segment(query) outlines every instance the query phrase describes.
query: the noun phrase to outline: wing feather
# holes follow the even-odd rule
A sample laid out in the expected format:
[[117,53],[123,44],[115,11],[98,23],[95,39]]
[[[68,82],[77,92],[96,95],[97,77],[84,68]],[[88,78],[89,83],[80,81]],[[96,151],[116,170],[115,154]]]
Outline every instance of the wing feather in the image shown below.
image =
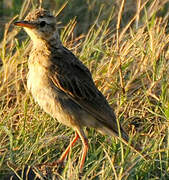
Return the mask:
[[53,58],[53,62],[51,63],[51,67],[49,72],[49,76],[55,86],[60,89],[70,97],[74,102],[78,104],[86,111],[90,114],[107,127],[112,129],[117,133],[118,130],[115,115],[104,96],[102,94],[97,88],[94,83],[90,72],[70,51],[63,47],[63,50],[59,49],[58,51]]

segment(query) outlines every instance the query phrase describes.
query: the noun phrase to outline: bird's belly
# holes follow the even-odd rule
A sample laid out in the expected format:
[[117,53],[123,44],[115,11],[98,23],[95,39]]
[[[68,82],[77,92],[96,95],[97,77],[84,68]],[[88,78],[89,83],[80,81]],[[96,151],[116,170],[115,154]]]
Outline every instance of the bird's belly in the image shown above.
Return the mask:
[[77,122],[79,118],[75,117],[79,114],[75,112],[74,111],[74,107],[77,111],[78,109],[78,108],[73,106],[73,102],[71,102],[67,96],[62,93],[58,91],[54,88],[52,86],[48,81],[49,81],[47,77],[43,76],[41,77],[39,76],[38,78],[38,74],[30,73],[28,75],[27,84],[28,88],[31,92],[32,95],[34,99],[45,112],[49,114],[54,118],[55,118],[61,123],[67,125],[65,126],[73,127],[78,124],[80,123],[78,122]]

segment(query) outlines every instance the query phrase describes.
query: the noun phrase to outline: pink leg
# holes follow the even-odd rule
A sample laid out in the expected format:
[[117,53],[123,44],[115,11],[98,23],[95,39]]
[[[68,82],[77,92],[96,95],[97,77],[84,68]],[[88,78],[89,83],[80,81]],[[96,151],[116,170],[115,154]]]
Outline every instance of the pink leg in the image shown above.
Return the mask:
[[79,136],[77,132],[75,132],[75,136],[73,140],[71,141],[69,145],[66,149],[62,154],[58,161],[58,163],[62,163],[65,158],[69,152],[71,147],[73,147],[74,143],[78,140]]
[[83,145],[83,151],[80,164],[80,171],[82,171],[84,164],[85,160],[88,150],[89,146],[88,143],[88,139],[83,137],[82,141]]
[[62,163],[65,158],[70,150],[70,149],[78,139],[80,137],[82,141],[83,145],[83,150],[81,159],[80,164],[80,171],[82,171],[84,164],[85,160],[88,150],[89,146],[88,144],[88,140],[84,133],[83,129],[79,128],[79,130],[78,128],[76,132],[75,130],[75,136],[73,140],[72,140],[67,148],[63,153],[58,161],[58,163]]
[[80,129],[77,129],[77,133],[78,133],[82,141],[83,145],[83,150],[80,163],[80,171],[82,171],[84,164],[85,160],[88,150],[89,146],[88,145],[88,141],[87,137],[86,137],[84,132],[82,128],[78,128]]

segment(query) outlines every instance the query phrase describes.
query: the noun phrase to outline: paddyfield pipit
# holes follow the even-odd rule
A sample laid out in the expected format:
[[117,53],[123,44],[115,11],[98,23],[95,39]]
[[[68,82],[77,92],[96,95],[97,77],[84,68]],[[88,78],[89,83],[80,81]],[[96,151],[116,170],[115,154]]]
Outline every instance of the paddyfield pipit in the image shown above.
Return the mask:
[[56,22],[56,18],[47,11],[43,9],[36,9],[28,14],[24,21],[15,22],[15,25],[24,27],[25,30],[33,41],[33,45],[30,54],[28,62],[29,72],[28,71],[27,85],[32,94],[35,101],[39,104],[42,109],[60,122],[67,126],[72,127],[75,131],[75,137],[61,156],[58,162],[63,162],[63,161],[70,149],[80,136],[83,144],[83,151],[80,164],[80,168],[82,170],[88,148],[88,140],[84,132],[83,127],[91,127],[104,134],[118,137],[120,132],[123,139],[127,142],[128,137],[120,125],[119,129],[114,112],[103,95],[97,88],[94,83],[90,72],[88,69],[73,53],[63,46],[59,38],[58,29]]

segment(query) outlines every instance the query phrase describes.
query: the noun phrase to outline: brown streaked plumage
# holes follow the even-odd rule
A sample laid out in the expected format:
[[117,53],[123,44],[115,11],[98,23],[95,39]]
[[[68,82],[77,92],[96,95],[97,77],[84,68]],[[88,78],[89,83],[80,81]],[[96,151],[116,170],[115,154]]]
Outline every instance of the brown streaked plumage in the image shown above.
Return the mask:
[[[80,169],[82,169],[88,149],[88,141],[83,130],[83,127],[91,127],[104,134],[118,137],[119,133],[115,115],[105,98],[95,85],[92,78],[91,74],[86,66],[71,52],[63,46],[59,38],[55,17],[51,15],[48,11],[41,9],[37,9],[27,15],[24,21],[15,22],[15,25],[24,27],[25,31],[29,34],[33,42],[33,45],[28,62],[29,68],[28,78],[27,82],[28,88],[31,92],[36,102],[48,113],[54,118],[65,125],[73,128],[76,132],[75,137],[59,160],[59,163],[63,161],[70,149],[79,137],[81,138],[83,145],[83,151],[80,165]],[[128,140],[128,136],[120,126],[122,138],[126,141]]]

